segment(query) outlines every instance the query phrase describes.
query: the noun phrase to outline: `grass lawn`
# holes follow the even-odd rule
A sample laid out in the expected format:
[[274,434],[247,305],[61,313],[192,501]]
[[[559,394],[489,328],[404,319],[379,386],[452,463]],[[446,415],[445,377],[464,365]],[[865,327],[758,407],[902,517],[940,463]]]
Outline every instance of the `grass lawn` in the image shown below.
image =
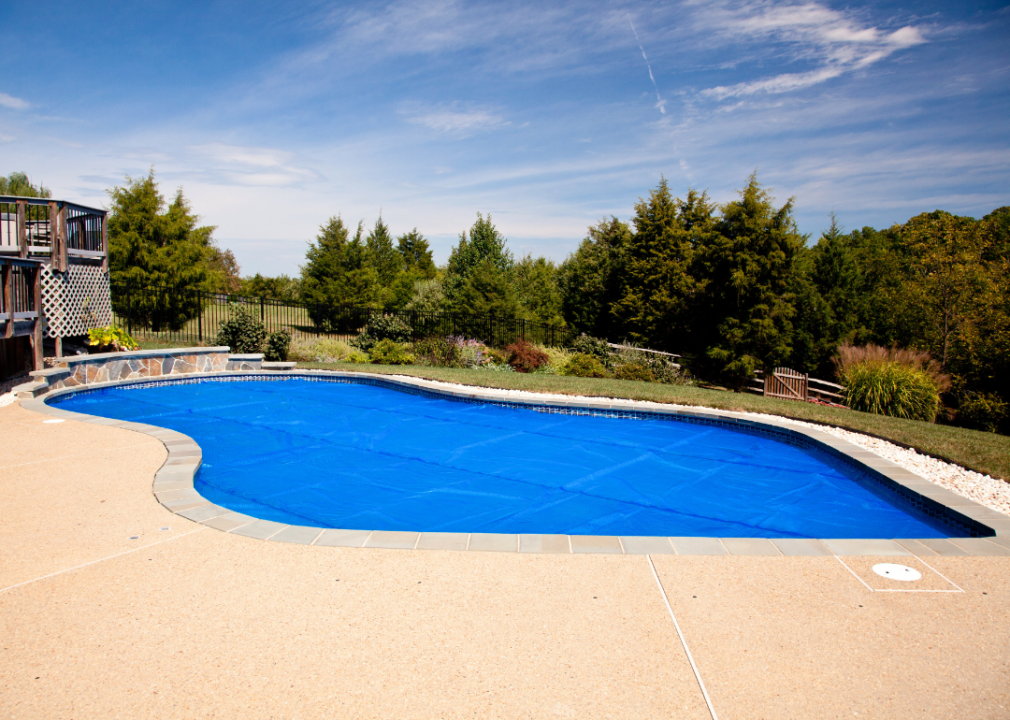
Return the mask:
[[758,412],[842,427],[878,436],[914,447],[926,453],[945,458],[971,469],[1004,479],[1010,478],[1010,437],[949,426],[895,418],[793,401],[767,398],[757,395],[691,387],[611,379],[592,379],[546,375],[534,375],[420,366],[393,366],[345,363],[299,363],[298,368],[337,370],[406,375],[440,381],[486,387],[575,395],[610,397],[699,406],[734,411]]

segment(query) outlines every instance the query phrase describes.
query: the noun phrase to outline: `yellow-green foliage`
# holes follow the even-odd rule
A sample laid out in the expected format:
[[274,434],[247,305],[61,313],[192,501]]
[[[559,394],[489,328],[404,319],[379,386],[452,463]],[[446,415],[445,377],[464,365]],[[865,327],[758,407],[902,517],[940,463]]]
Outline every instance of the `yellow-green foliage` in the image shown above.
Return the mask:
[[636,361],[631,361],[618,366],[614,373],[614,377],[618,379],[652,382],[655,378],[650,368],[644,362]]
[[885,360],[870,360],[852,365],[842,371],[841,378],[847,405],[853,409],[887,416],[934,422],[940,408],[940,392],[935,380],[926,372],[911,366]]
[[587,378],[607,378],[607,370],[597,358],[591,355],[581,353],[573,355],[564,368],[563,375]]
[[369,356],[362,352],[358,351],[353,351],[347,356],[346,361],[357,364],[368,363],[370,360]]
[[290,360],[305,362],[316,362],[327,363],[345,360],[352,354],[353,350],[348,343],[340,340],[325,338],[314,339],[302,336],[294,339],[291,344],[288,354]]
[[379,341],[373,345],[369,353],[371,363],[380,364],[397,365],[412,364],[414,360],[414,356],[408,352],[405,346],[390,339],[385,339]]
[[535,345],[533,346],[547,355],[549,359],[548,363],[558,374],[562,373],[569,360],[573,357],[574,353],[566,349],[541,345]]
[[113,325],[109,325],[104,327],[93,328],[88,331],[89,345],[114,351],[139,350],[139,346],[133,338],[125,331]]

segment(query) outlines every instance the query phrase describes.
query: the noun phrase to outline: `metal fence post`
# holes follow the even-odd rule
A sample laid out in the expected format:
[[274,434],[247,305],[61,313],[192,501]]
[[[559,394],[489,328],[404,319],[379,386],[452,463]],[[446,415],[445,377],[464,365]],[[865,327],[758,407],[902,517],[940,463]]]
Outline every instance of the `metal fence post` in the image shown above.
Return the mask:
[[197,291],[198,321],[198,339],[201,344],[203,342],[202,301],[202,292]]

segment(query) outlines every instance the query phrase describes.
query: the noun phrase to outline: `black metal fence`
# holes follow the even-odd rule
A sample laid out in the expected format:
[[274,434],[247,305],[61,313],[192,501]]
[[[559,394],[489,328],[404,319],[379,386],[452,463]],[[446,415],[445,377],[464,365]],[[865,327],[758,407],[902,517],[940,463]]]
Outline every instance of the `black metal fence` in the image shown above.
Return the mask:
[[495,347],[502,347],[520,339],[547,346],[565,346],[571,339],[571,331],[560,325],[516,318],[458,313],[439,313],[344,306],[312,306],[267,298],[206,292],[192,289],[120,283],[112,283],[111,290],[114,322],[139,340],[178,344],[211,344],[222,325],[239,306],[260,319],[269,333],[286,328],[296,336],[324,337],[349,340],[359,335],[372,316],[385,314],[400,318],[410,327],[414,340],[432,336],[463,336],[481,341]]

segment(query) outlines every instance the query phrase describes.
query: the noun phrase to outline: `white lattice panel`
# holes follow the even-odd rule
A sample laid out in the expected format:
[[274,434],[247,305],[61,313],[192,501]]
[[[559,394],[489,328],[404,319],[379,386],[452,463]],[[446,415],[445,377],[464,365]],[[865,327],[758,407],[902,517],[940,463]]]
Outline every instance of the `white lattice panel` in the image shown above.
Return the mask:
[[43,266],[41,281],[45,322],[44,334],[48,337],[64,337],[85,335],[90,328],[111,324],[112,318],[109,275],[96,265],[70,264],[66,273],[55,272],[50,266]]

